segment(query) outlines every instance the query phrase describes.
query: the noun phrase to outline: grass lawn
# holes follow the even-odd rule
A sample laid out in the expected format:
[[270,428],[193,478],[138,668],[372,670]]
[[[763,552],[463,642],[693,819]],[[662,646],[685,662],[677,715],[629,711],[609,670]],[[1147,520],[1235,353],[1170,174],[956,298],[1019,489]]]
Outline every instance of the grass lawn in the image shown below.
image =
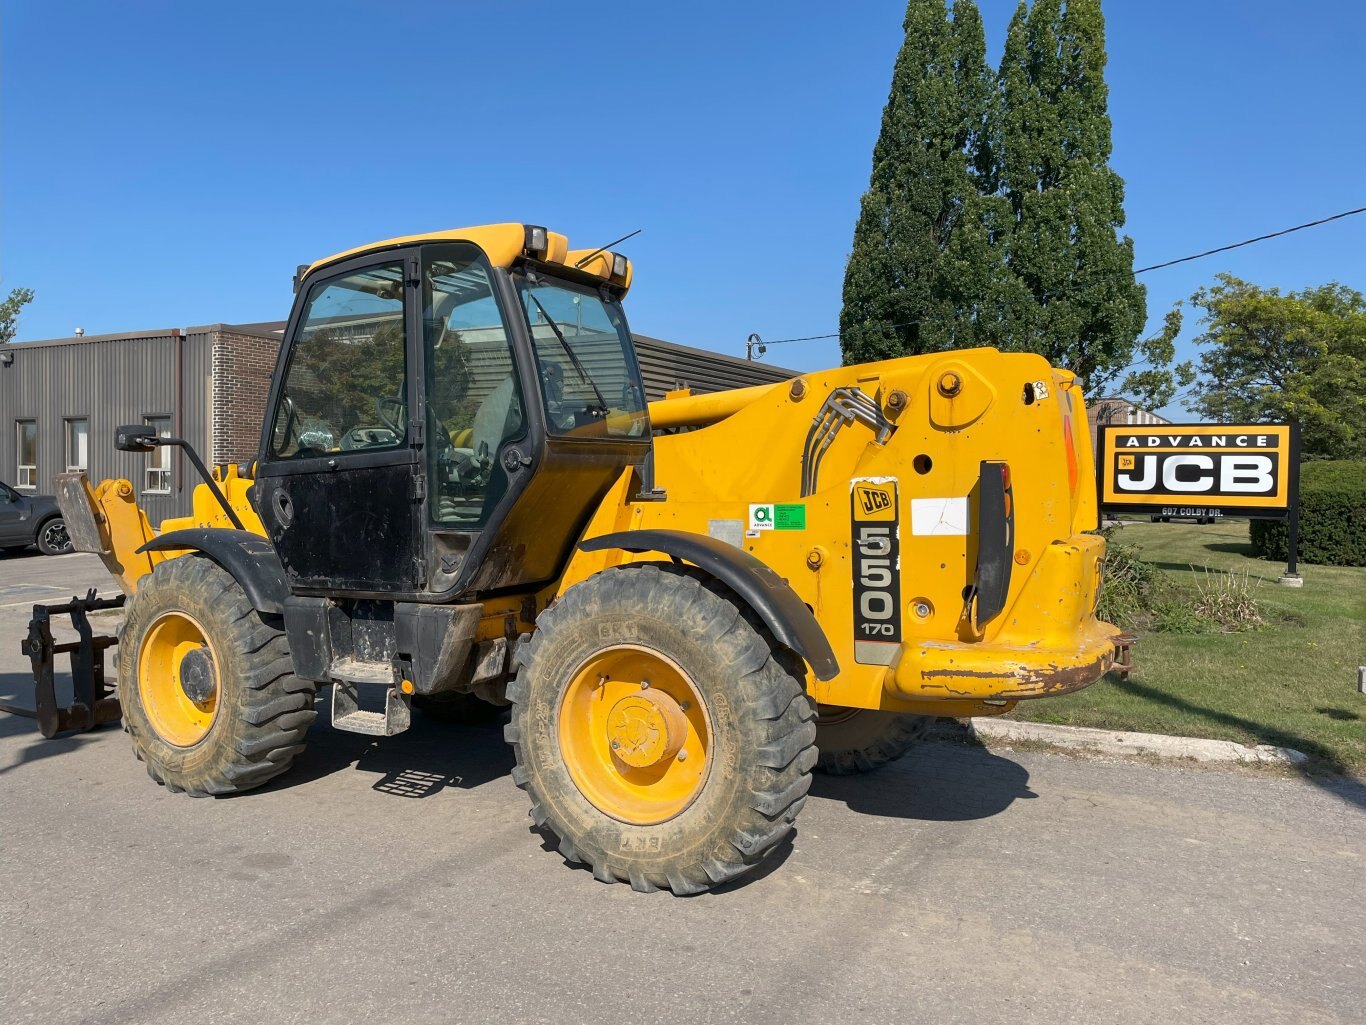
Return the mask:
[[1366,569],[1300,565],[1305,587],[1297,590],[1275,584],[1284,567],[1252,557],[1245,520],[1225,520],[1213,525],[1136,523],[1124,526],[1117,537],[1139,547],[1144,558],[1172,575],[1180,586],[1192,581],[1191,566],[1246,571],[1264,581],[1257,593],[1268,626],[1250,633],[1184,635],[1153,633],[1141,636],[1134,648],[1135,670],[1125,682],[1112,675],[1074,695],[1019,703],[1010,717],[1034,721],[1284,745],[1310,754],[1322,769],[1366,774],[1366,699],[1356,689],[1357,666],[1366,663]]

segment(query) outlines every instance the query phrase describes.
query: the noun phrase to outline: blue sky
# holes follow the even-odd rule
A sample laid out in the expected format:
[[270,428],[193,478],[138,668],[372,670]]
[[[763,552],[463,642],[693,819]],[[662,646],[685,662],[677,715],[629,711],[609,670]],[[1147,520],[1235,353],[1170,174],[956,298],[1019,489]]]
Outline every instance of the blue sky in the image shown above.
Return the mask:
[[[294,266],[375,238],[502,219],[549,224],[579,245],[601,244],[638,227],[645,232],[622,247],[637,263],[628,312],[636,331],[736,354],[751,331],[773,340],[836,329],[843,268],[901,33],[898,0],[827,3],[552,4],[235,2],[231,4],[1,0],[0,18],[0,290],[29,285],[38,295],[21,320],[20,338],[284,318]],[[1366,204],[1366,140],[1360,42],[1366,35],[1366,4],[1325,0],[1308,16],[1269,0],[1107,2],[1114,166],[1126,180],[1128,225],[1141,266]],[[1151,329],[1174,301],[1224,270],[1268,286],[1296,288],[1332,280],[1366,288],[1366,215],[1145,277]],[[836,341],[773,346],[767,360],[803,370],[839,363]],[[1013,3],[981,0],[991,61],[998,60]]]

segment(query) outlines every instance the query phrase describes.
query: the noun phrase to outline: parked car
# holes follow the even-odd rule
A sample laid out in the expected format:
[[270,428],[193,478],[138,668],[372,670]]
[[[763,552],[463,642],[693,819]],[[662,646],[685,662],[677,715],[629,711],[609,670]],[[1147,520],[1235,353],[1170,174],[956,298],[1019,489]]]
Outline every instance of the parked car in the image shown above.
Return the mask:
[[57,555],[71,552],[72,546],[55,497],[46,495],[25,495],[0,481],[0,549],[21,549],[35,544],[44,555]]

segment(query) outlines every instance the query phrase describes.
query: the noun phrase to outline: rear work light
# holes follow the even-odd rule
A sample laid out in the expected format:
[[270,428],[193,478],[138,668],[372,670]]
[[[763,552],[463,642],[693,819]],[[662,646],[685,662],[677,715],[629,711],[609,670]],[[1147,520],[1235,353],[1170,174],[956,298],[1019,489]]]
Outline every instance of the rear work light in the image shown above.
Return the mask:
[[548,229],[542,226],[525,225],[525,233],[524,248],[528,254],[535,256],[543,256],[548,248]]

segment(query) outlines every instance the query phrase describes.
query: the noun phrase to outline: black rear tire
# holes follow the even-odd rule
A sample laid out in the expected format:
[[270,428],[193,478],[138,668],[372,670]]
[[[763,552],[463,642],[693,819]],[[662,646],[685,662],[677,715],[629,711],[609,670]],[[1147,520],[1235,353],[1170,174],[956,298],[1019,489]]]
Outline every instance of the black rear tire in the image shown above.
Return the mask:
[[[504,734],[515,750],[514,782],[530,794],[534,822],[559,836],[559,852],[568,862],[588,864],[600,882],[629,881],[636,891],[671,890],[676,894],[696,893],[744,875],[771,854],[791,831],[806,798],[815,761],[814,707],[804,690],[804,666],[772,640],[763,626],[727,587],[670,566],[638,564],[606,570],[575,586],[540,616],[530,642],[518,648],[518,674],[508,689],[514,715]],[[662,821],[643,825],[613,817],[587,798],[571,774],[561,740],[560,720],[565,696],[594,657],[627,649],[666,659],[686,674],[707,715],[709,767],[689,805]]]
[[[318,714],[313,710],[316,685],[295,675],[280,619],[255,612],[235,578],[204,555],[188,554],[159,563],[128,603],[118,649],[118,691],[126,731],[130,734],[136,756],[145,762],[150,778],[174,792],[200,796],[229,794],[257,787],[285,771],[305,746],[305,735]],[[139,670],[143,645],[155,623],[175,617],[191,617],[202,629],[211,651],[217,679],[216,710],[204,736],[191,744],[174,744],[159,732],[144,700]]]
[[68,553],[72,551],[72,545],[63,520],[59,517],[54,517],[46,521],[39,526],[36,541],[37,546],[43,555],[54,556]]
[[873,771],[900,758],[926,736],[934,717],[880,711],[821,706],[816,723],[819,754],[817,770],[828,775],[848,775]]

